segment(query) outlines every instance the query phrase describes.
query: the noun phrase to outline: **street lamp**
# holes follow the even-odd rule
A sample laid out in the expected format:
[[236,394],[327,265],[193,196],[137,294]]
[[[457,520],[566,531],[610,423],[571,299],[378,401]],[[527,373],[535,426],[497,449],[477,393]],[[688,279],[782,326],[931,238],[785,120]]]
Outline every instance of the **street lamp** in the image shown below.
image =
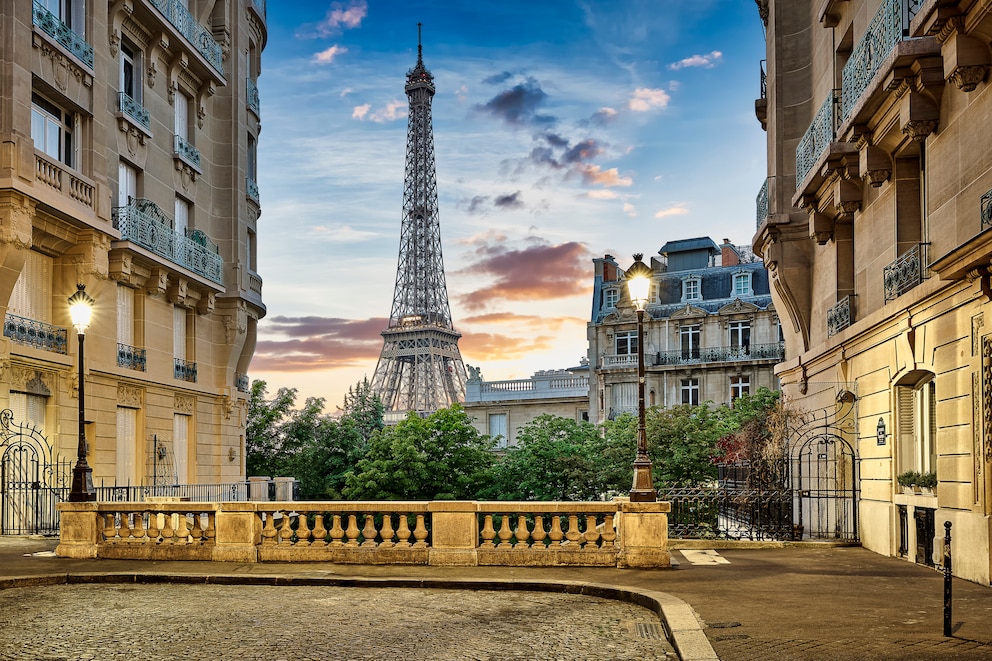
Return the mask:
[[92,470],[86,461],[87,449],[85,431],[84,346],[84,337],[92,316],[92,309],[96,301],[85,292],[85,285],[77,283],[77,291],[68,298],[70,316],[78,336],[78,395],[79,399],[77,461],[73,469],[72,484],[69,496],[69,502],[84,502],[97,500],[92,481]]
[[635,262],[626,273],[629,296],[636,309],[637,323],[637,365],[638,387],[638,422],[637,455],[633,465],[633,484],[629,496],[631,502],[656,502],[657,493],[653,486],[652,471],[652,463],[647,453],[647,445],[645,415],[645,374],[644,361],[643,318],[651,283],[652,269],[642,262],[643,253],[633,254]]

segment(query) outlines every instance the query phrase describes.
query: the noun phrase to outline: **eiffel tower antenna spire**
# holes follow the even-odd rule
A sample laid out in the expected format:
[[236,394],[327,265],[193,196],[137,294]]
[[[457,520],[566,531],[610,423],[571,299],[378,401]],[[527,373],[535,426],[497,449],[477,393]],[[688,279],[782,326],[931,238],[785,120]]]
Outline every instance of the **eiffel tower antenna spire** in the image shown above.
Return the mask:
[[422,24],[418,23],[418,56],[416,66],[407,73],[405,89],[409,105],[403,203],[398,261],[393,300],[388,326],[381,334],[385,340],[373,378],[372,388],[380,397],[386,411],[402,415],[411,410],[425,415],[464,400],[466,373],[457,343],[461,336],[452,326],[443,265],[431,113],[431,104],[435,91],[433,75],[423,64],[421,33]]

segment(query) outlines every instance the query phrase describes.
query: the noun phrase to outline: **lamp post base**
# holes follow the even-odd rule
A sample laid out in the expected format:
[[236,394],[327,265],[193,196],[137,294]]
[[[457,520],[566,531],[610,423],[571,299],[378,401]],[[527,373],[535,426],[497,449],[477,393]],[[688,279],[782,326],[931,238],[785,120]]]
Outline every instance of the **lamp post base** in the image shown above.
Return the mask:
[[92,480],[92,469],[87,465],[80,462],[73,467],[72,484],[68,499],[69,502],[88,502],[96,500],[96,495]]
[[631,502],[657,502],[657,491],[653,488],[652,471],[652,463],[646,455],[642,455],[637,458],[633,465],[634,470],[633,479],[633,484],[629,496]]

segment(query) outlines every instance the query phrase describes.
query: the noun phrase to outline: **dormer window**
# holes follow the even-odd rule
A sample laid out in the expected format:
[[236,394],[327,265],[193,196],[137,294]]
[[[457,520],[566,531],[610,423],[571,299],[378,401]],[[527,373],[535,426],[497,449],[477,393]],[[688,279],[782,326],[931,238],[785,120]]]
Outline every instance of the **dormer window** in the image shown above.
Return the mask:
[[733,289],[730,297],[738,298],[744,296],[753,296],[753,291],[751,283],[751,273],[747,272],[740,272],[733,275]]
[[682,280],[682,302],[697,301],[702,299],[701,290],[701,279],[697,277],[692,277]]
[[604,292],[604,307],[609,308],[615,308],[619,297],[619,290],[615,289],[606,289]]

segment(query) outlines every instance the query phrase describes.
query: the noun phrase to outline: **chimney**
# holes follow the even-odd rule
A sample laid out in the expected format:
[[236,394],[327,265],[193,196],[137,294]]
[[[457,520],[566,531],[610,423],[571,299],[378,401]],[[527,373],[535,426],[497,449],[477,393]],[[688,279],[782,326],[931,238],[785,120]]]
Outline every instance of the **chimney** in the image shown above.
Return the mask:
[[721,263],[723,267],[740,265],[740,258],[735,247],[731,244],[727,238],[724,238],[721,247],[722,252],[721,259]]

